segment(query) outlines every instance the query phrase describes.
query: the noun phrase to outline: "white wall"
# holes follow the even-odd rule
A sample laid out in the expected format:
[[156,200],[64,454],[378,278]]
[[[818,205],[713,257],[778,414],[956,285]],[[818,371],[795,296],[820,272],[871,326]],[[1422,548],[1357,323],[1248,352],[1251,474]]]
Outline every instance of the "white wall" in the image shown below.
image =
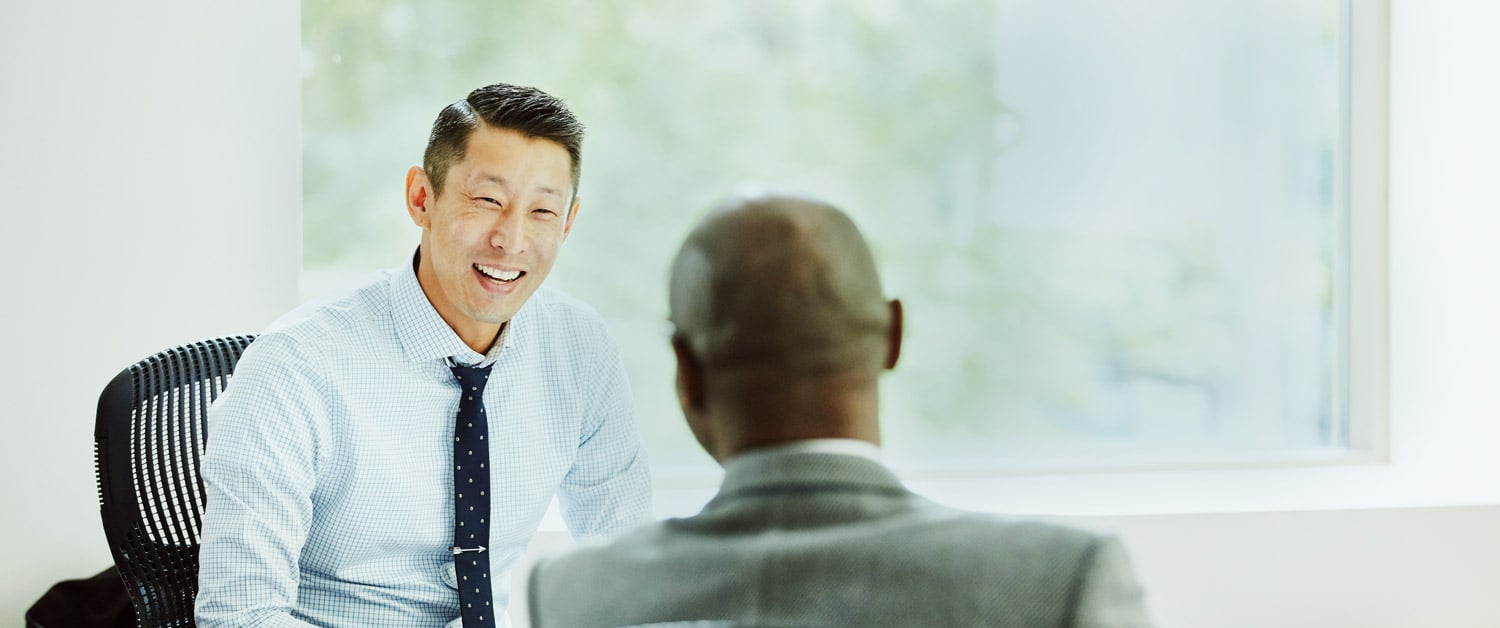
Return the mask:
[[[204,337],[256,330],[295,303],[300,237],[298,8],[294,3],[197,3],[181,0],[131,5],[64,0],[45,3],[6,2],[7,37],[0,38],[0,199],[10,220],[0,232],[0,258],[8,272],[0,330],[6,361],[0,372],[11,438],[0,440],[1,498],[7,509],[0,530],[0,623],[11,622],[53,581],[94,573],[109,562],[97,515],[91,452],[93,409],[99,388],[120,368],[151,351]],[[1493,275],[1500,266],[1500,151],[1500,82],[1494,81],[1493,60],[1500,57],[1500,7],[1462,0],[1392,1],[1391,241],[1392,470],[1412,460],[1459,459],[1436,474],[1366,474],[1360,495],[1378,495],[1389,486],[1392,501],[1427,505],[1500,503],[1500,397],[1500,290]],[[1485,594],[1500,577],[1500,508],[1483,507],[1118,517],[1091,521],[1120,531],[1134,548],[1159,618],[1168,626],[1226,628],[1242,626],[1315,627],[1500,626],[1500,608]],[[1296,509],[1360,505],[1306,491],[1294,472],[1254,490],[1286,493]],[[1212,510],[1231,510],[1241,483],[1231,474],[1189,480],[1225,497]],[[1427,438],[1434,423],[1460,438]],[[71,384],[55,378],[64,368],[73,371]],[[955,492],[954,499],[995,498]]]
[[1500,625],[1500,596],[1495,595],[1500,569],[1500,506],[1408,509],[1157,516],[1090,519],[1084,523],[1118,532],[1130,547],[1147,592],[1152,615],[1163,628],[1493,628]]
[[93,411],[101,388],[117,371],[151,352],[200,338],[255,331],[296,303],[300,250],[299,8],[295,2],[161,0],[143,3],[67,0],[5,1],[0,52],[0,203],[0,262],[3,266],[0,385],[6,438],[0,438],[0,504],[0,625],[19,625],[25,609],[56,580],[91,575],[111,563],[98,515],[92,448]]

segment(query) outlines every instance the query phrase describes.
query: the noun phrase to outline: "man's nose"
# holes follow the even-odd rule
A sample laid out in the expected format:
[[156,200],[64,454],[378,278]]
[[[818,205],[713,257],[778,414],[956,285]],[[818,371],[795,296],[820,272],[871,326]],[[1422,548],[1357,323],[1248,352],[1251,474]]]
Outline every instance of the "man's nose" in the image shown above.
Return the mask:
[[495,248],[502,249],[509,253],[524,253],[526,230],[525,213],[516,211],[505,211],[500,214],[492,225],[490,231],[490,245]]

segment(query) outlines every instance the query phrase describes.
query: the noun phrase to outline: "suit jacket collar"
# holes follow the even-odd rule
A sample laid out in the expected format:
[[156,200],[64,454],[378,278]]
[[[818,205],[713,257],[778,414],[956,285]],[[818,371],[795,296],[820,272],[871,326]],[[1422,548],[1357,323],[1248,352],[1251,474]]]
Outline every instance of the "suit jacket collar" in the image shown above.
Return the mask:
[[755,495],[833,491],[860,491],[904,494],[908,492],[893,473],[877,462],[857,456],[823,453],[787,453],[744,461],[727,470],[720,491],[704,510],[710,509],[726,500]]

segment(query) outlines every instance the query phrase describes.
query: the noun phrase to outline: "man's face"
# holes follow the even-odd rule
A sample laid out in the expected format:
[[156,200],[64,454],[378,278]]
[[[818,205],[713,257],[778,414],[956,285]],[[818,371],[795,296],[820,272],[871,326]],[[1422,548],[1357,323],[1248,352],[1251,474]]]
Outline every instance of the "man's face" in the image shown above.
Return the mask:
[[464,158],[450,167],[441,193],[434,197],[426,172],[414,167],[407,177],[407,205],[413,220],[423,230],[418,278],[434,308],[465,342],[478,351],[486,350],[501,326],[515,314],[546,278],[572,225],[579,204],[573,198],[570,157],[563,146],[549,140],[529,138],[516,131],[482,125],[468,137]]

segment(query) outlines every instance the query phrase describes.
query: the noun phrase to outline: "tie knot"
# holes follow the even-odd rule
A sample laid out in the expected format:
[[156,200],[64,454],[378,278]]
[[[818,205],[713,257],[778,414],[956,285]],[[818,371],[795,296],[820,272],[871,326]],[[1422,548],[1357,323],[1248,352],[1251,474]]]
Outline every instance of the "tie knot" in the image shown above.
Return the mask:
[[493,364],[485,366],[451,366],[450,370],[461,385],[478,391],[482,391],[484,386],[487,381],[490,370]]

